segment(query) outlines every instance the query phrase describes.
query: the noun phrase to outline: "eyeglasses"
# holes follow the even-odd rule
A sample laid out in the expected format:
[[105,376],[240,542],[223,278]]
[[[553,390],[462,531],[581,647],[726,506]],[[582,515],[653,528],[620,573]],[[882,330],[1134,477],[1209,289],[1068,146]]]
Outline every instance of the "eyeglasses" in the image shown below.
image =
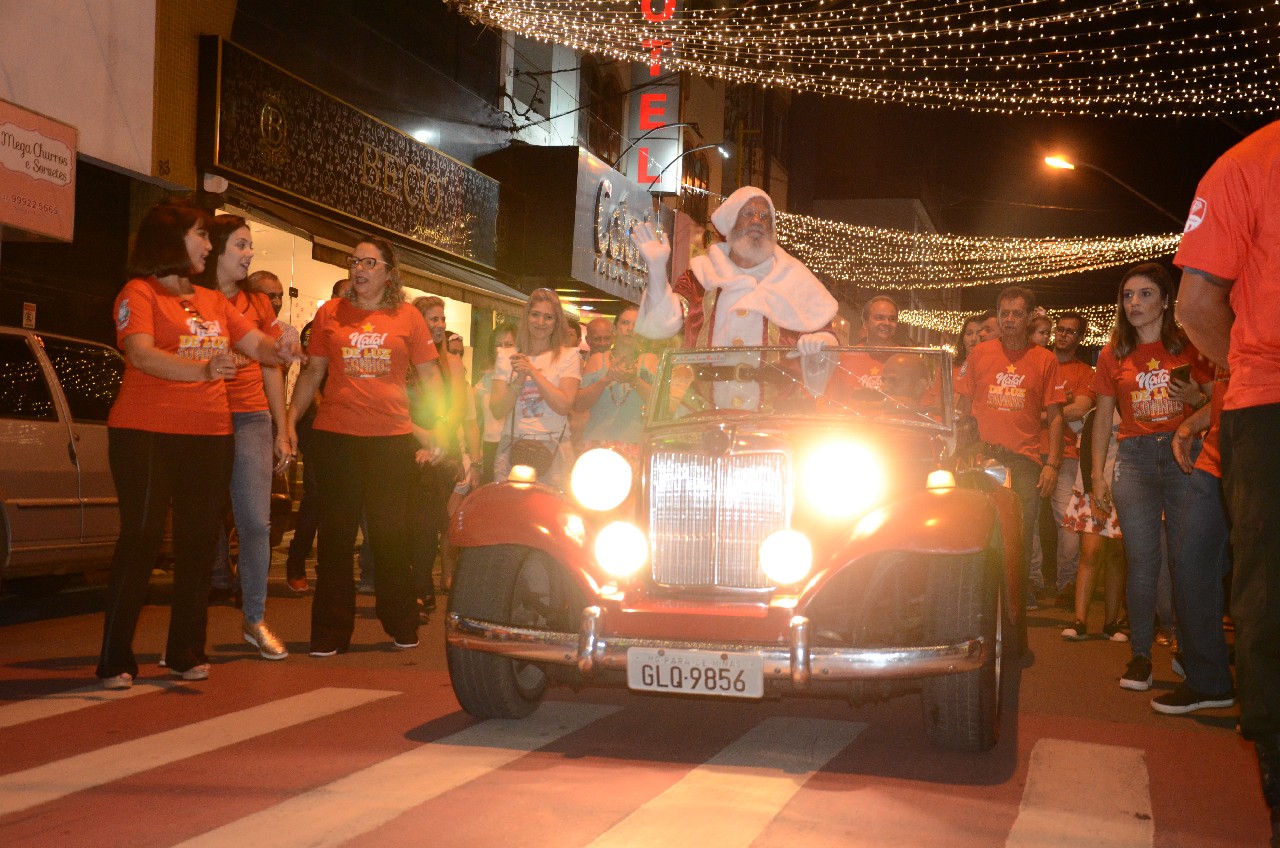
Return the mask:
[[179,302],[185,312],[194,317],[198,325],[202,329],[206,329],[210,326],[210,322],[203,318],[203,317],[189,300],[184,299]]
[[1067,327],[1057,327],[1054,333],[1065,335],[1070,335],[1077,336],[1081,335],[1082,331],[1078,329]]
[[360,268],[367,270],[373,270],[379,263],[386,264],[384,260],[372,257],[359,258],[354,256],[349,256],[346,261],[347,266],[353,270]]

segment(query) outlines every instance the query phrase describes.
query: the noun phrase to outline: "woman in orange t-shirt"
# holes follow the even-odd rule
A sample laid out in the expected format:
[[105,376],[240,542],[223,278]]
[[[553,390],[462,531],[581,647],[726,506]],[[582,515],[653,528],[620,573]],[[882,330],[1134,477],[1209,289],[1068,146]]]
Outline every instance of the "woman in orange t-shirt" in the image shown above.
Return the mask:
[[[233,425],[235,449],[230,486],[230,498],[238,540],[239,554],[237,563],[242,595],[242,639],[257,648],[264,659],[279,660],[289,656],[286,647],[264,623],[270,561],[270,510],[273,469],[273,426],[283,433],[285,408],[283,375],[280,368],[263,368],[250,357],[235,355],[236,374],[225,383]],[[218,291],[251,325],[274,338],[283,335],[267,295],[249,291],[244,287],[253,253],[251,228],[242,216],[216,215],[209,227],[211,249],[204,272],[193,280],[198,285]],[[220,539],[214,573],[215,583],[225,590],[229,579],[227,538],[225,531]],[[280,459],[292,459],[292,454],[278,452]]]
[[297,442],[296,427],[299,416],[310,405],[322,378],[326,378],[324,399],[314,420],[310,462],[315,462],[319,505],[319,540],[311,628],[311,656],[329,657],[349,648],[355,621],[355,587],[351,552],[362,515],[367,518],[369,538],[375,557],[376,612],[397,650],[417,647],[419,616],[412,580],[406,518],[418,447],[435,448],[431,433],[411,424],[406,379],[408,368],[413,367],[431,392],[441,392],[436,350],[422,313],[405,302],[393,247],[382,238],[364,237],[349,260],[353,285],[346,295],[326,301],[315,314],[308,346],[309,359],[295,386],[286,425],[286,448],[291,452]]
[[151,570],[161,550],[167,510],[171,509],[175,559],[173,597],[165,655],[171,673],[189,681],[206,679],[209,671],[205,640],[210,574],[221,514],[210,505],[223,502],[230,475],[233,445],[225,382],[236,373],[232,349],[269,365],[293,360],[297,348],[286,350],[255,328],[218,293],[194,286],[189,277],[203,270],[210,247],[202,208],[174,199],[157,205],[143,217],[129,261],[130,280],[115,301],[117,337],[126,362],[122,383],[108,419],[109,457],[120,510],[120,533],[114,553],[106,600],[103,644],[96,673],[108,689],[128,689],[139,671],[131,643]]
[[[1093,424],[1092,501],[1104,513],[1110,510],[1114,498],[1128,563],[1127,598],[1131,630],[1131,659],[1119,685],[1124,689],[1148,691],[1152,680],[1152,652],[1158,583],[1163,565],[1162,538],[1167,531],[1167,552],[1172,559],[1180,551],[1182,505],[1191,479],[1179,468],[1171,449],[1172,436],[1189,411],[1171,385],[1173,368],[1195,362],[1198,354],[1174,321],[1173,281],[1161,264],[1146,263],[1131,268],[1121,280],[1116,321],[1110,342],[1100,353],[1095,375],[1096,407]],[[1119,410],[1121,420],[1112,480],[1103,473],[1111,436],[1113,412]]]

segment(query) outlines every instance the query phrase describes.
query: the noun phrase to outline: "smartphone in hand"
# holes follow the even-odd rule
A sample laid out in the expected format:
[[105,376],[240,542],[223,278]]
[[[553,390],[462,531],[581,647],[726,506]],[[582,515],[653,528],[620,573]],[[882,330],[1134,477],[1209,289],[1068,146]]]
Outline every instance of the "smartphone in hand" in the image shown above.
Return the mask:
[[1174,367],[1171,371],[1171,378],[1183,382],[1191,382],[1191,364],[1183,364]]

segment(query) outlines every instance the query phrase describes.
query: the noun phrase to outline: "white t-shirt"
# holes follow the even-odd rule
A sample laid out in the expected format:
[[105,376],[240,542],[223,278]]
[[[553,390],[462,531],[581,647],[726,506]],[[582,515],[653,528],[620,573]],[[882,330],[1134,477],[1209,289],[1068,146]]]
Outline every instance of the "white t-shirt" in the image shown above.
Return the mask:
[[[526,379],[523,384],[512,386],[517,392],[514,432],[519,435],[560,437],[567,430],[568,418],[554,411],[541,396],[533,379]],[[577,348],[561,348],[544,352],[532,358],[533,367],[551,383],[558,386],[564,378],[581,379],[581,358]],[[504,355],[505,351],[499,353],[499,362],[495,367],[495,375],[510,373],[510,354]]]

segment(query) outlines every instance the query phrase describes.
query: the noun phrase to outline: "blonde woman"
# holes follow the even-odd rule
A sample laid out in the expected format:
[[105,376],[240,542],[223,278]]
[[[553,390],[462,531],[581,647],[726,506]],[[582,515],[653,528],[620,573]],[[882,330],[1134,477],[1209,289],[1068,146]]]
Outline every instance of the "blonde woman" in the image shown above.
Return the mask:
[[566,347],[564,314],[558,295],[542,287],[531,294],[516,332],[516,346],[514,354],[500,348],[495,365],[490,405],[493,416],[506,422],[495,462],[495,477],[504,478],[512,466],[512,447],[538,442],[552,456],[549,468],[538,476],[541,481],[560,488],[572,462],[569,418],[581,380],[581,358],[575,346]]

